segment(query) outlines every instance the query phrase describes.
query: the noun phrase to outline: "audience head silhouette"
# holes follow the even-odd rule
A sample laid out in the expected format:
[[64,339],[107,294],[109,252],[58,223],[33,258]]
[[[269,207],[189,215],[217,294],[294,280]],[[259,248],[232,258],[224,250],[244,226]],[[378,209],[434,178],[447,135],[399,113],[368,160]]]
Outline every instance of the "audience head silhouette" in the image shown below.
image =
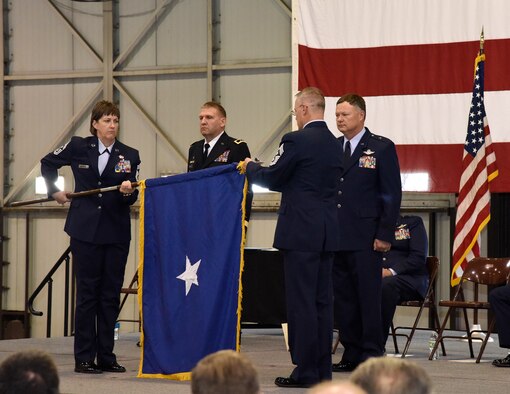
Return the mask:
[[368,394],[361,387],[349,381],[345,380],[335,381],[331,381],[323,382],[311,388],[308,392],[308,394]]
[[59,394],[59,378],[57,368],[51,356],[44,352],[35,350],[28,350],[15,353],[4,360],[0,367],[0,394]]
[[191,390],[192,394],[259,394],[259,388],[258,375],[254,366],[244,355],[231,350],[222,350],[215,353],[208,355],[199,362],[192,371],[191,382]]
[[424,369],[415,363],[405,360],[386,357],[380,358],[371,358],[358,366],[351,376],[351,381],[360,386],[369,394],[429,394],[432,390],[432,386],[430,378]]

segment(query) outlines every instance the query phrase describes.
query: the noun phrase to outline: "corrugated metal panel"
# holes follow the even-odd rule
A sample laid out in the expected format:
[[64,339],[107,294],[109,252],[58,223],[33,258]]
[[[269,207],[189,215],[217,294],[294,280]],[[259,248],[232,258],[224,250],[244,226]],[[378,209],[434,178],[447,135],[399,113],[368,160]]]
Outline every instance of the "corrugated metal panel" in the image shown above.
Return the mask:
[[[158,83],[158,117],[165,126],[165,130],[170,137],[176,142],[177,146],[186,159],[190,144],[202,137],[199,130],[199,124],[198,115],[202,104],[207,101],[206,92],[206,82],[204,77],[200,78],[187,75],[161,78]],[[178,161],[174,162],[175,168],[168,160],[163,158],[165,154],[163,150],[158,150],[158,158],[160,160],[160,171],[181,172],[187,171],[186,162]]]
[[218,9],[215,16],[217,18],[219,34],[215,43],[218,48],[217,59],[219,63],[238,61],[245,59],[262,59],[291,58],[291,43],[290,18],[274,0],[220,0]]
[[[141,67],[154,69],[154,73],[116,77],[126,90],[174,145],[177,152],[169,146],[140,115],[127,98],[118,94],[123,110],[122,118],[136,123],[136,130],[123,126],[122,139],[127,142],[131,141],[143,153],[144,169],[142,174],[147,177],[157,176],[163,172],[177,172],[185,170],[184,160],[189,144],[199,138],[197,115],[201,104],[208,99],[205,63],[207,58],[207,2],[203,0],[190,0],[185,2],[170,1],[159,15],[157,23],[143,34],[143,38],[124,62],[117,66],[116,72],[128,72]],[[15,112],[9,114],[9,122],[15,132],[10,146],[15,158],[24,157],[23,161],[14,162],[9,172],[15,186],[20,183],[57,137],[75,112],[82,107],[91,91],[99,85],[101,79],[92,77],[85,79],[11,81],[10,93]],[[220,71],[214,71],[214,96],[225,104],[229,115],[229,127],[235,135],[246,140],[252,148],[263,145],[263,141],[290,107],[289,90],[290,68],[272,68]],[[97,62],[80,41],[72,37],[71,31],[50,5],[21,0],[15,3],[8,16],[16,32],[9,41],[20,64],[13,69],[30,71],[36,73],[62,69],[98,71]],[[237,2],[222,1],[215,3],[225,17],[224,21],[214,26],[214,34],[222,36],[235,35],[221,44],[225,51],[234,54],[228,58],[242,61],[241,56],[249,56],[245,63],[270,56],[284,58],[290,54],[290,45],[284,35],[290,36],[290,19],[274,1],[267,0],[252,2],[241,0]],[[147,26],[155,10],[162,5],[163,1],[146,1],[126,0],[115,4],[114,15],[119,15],[118,32],[113,34],[120,52],[127,50],[140,32]],[[54,3],[94,50],[102,56],[102,28],[100,3],[78,3],[62,0]],[[162,67],[178,66],[201,66],[198,72],[179,74],[156,75]],[[279,38],[259,47],[261,30]],[[247,121],[254,111],[259,115],[256,122]],[[85,130],[74,128],[76,133],[86,135],[88,127],[85,121]],[[243,52],[246,46],[256,47],[261,50]],[[23,23],[27,18],[36,20],[27,27]],[[239,19],[246,18],[249,13],[250,23],[241,23]],[[18,108],[30,108],[22,114]],[[260,154],[269,155],[267,148]],[[38,53],[34,47],[45,49]]]
[[[208,0],[168,1],[168,6],[161,10],[154,25],[149,25],[153,13],[165,0],[123,0],[113,2],[114,28],[112,33],[114,54],[103,54],[103,4],[53,0],[57,13],[48,1],[16,0],[11,2],[5,18],[13,33],[5,41],[12,54],[7,76],[7,122],[12,129],[9,148],[14,160],[6,167],[14,188],[20,192],[14,199],[35,198],[31,179],[25,189],[20,188],[31,169],[38,168],[39,159],[51,150],[53,144],[101,83],[104,69],[100,59],[106,56],[127,56],[112,70],[107,70],[121,89],[114,96],[120,101],[121,117],[120,140],[140,150],[142,163],[141,179],[155,177],[165,173],[186,172],[185,160],[189,145],[200,138],[198,115],[200,107],[208,99],[209,87],[213,87],[212,95],[224,104],[229,115],[227,131],[236,137],[245,139],[254,153],[258,147],[265,147],[263,159],[268,160],[279,141],[279,135],[274,136],[274,130],[290,108],[290,66],[256,65],[252,62],[290,61],[290,18],[274,0],[213,0],[214,11],[219,17],[213,27],[215,47],[212,54],[208,54]],[[51,213],[35,215],[31,222],[30,256],[35,265],[30,273],[30,287],[36,285],[67,246],[68,236],[63,232],[64,214]],[[7,257],[11,264],[5,271],[10,290],[5,293],[4,307],[14,309],[23,308],[24,297],[25,225],[24,214],[9,213],[5,219],[6,234],[12,239],[4,245]],[[270,246],[274,216],[256,230],[250,231],[250,241],[257,245]],[[133,237],[125,282],[129,282],[138,262],[138,220],[133,220]],[[89,108],[70,130],[77,135],[88,136]],[[34,336],[45,336],[45,319],[32,319]],[[137,317],[137,304],[131,300],[127,313]],[[207,63],[211,58],[212,80],[208,80]],[[91,49],[71,32],[76,30]],[[271,144],[263,144],[268,136],[276,138]],[[58,11],[70,21],[71,27],[59,16]],[[61,320],[60,312],[55,312],[54,322]],[[62,291],[56,281],[54,292]],[[43,309],[46,301],[41,299],[39,307]],[[63,170],[67,178],[71,178],[69,170]],[[290,127],[284,125],[280,134]],[[165,140],[165,135],[175,150]]]
[[[230,134],[246,141],[253,155],[266,162],[270,161],[276,151],[282,135],[291,129],[290,118],[288,123],[269,147],[263,151],[262,146],[271,135],[275,127],[288,112],[292,104],[289,92],[286,88],[290,85],[290,74],[283,72],[260,71],[255,75],[240,71],[234,72],[223,72],[217,83],[221,84],[221,100],[226,108],[228,115],[228,122],[227,129]],[[250,112],[245,112],[248,107]]]
[[[75,109],[75,104],[73,98],[76,91],[74,86],[68,84],[40,83],[36,84],[16,83],[10,90],[12,112],[8,115],[11,129],[10,149],[13,159],[9,168],[10,182],[17,184],[23,181],[25,176],[32,167],[37,164],[42,157],[53,149],[52,145],[69,121]],[[84,99],[76,98],[76,106]],[[92,86],[88,86],[88,91],[92,90]],[[82,84],[81,88],[86,89]]]
[[[64,71],[84,67],[79,61],[90,63],[93,58],[82,45],[75,45],[70,30],[59,16],[46,1],[18,0],[10,2],[11,6],[8,12],[8,23],[11,33],[8,44],[12,58],[9,69],[10,73],[19,73],[53,71]],[[77,4],[83,9],[70,14],[66,7],[61,8],[80,32],[96,49],[100,54],[102,46],[102,28],[101,7],[100,3]],[[97,68],[99,64],[95,62],[93,67]]]

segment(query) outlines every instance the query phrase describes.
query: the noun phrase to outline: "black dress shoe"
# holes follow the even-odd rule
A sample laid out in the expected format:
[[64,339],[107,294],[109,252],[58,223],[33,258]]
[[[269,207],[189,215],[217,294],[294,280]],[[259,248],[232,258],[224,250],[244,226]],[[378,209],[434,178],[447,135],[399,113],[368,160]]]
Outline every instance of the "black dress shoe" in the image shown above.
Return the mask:
[[86,362],[76,362],[75,365],[75,372],[79,373],[96,374],[101,374],[102,372],[94,362],[88,361]]
[[311,384],[301,383],[297,381],[291,377],[285,378],[287,377],[277,377],[275,380],[275,385],[280,386],[278,387],[299,388],[308,388],[312,386]]
[[336,364],[332,364],[332,371],[335,372],[352,372],[357,366],[357,364],[350,362],[346,361],[342,361]]
[[107,372],[122,373],[126,372],[126,368],[120,365],[116,362],[111,362],[113,363],[105,364],[99,364],[98,367],[101,371]]
[[497,367],[510,367],[510,353],[508,356],[502,359],[497,359],[492,362],[492,366],[493,365]]

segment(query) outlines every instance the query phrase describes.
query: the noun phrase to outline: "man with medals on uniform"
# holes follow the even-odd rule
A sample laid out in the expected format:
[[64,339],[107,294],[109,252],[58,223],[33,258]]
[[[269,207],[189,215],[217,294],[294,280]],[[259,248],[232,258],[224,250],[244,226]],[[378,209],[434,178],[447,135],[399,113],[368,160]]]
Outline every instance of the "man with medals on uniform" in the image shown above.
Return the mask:
[[381,316],[382,254],[390,250],[401,203],[401,185],[399,164],[395,146],[391,140],[374,134],[364,125],[366,117],[366,105],[364,99],[356,94],[346,94],[338,99],[335,112],[337,128],[344,136],[339,138],[343,148],[343,169],[339,179],[339,188],[337,192],[337,210],[340,233],[340,251],[336,253],[333,270],[335,324],[339,329],[341,342],[344,348],[341,361],[332,365],[333,372],[350,372],[368,358],[382,356],[384,351]]
[[[219,166],[242,161],[247,157],[251,157],[249,149],[245,141],[231,137],[225,132],[225,128],[227,120],[226,111],[222,105],[214,101],[210,101],[203,104],[199,113],[200,131],[204,138],[191,144],[188,155],[188,172]],[[247,228],[250,215],[253,194],[250,187],[246,197],[246,202],[244,223]]]
[[397,222],[390,250],[383,253],[382,284],[382,305],[381,303],[383,343],[386,343],[395,311],[398,304],[405,301],[422,300],[425,296],[428,287],[429,277],[426,265],[426,259],[428,252],[428,240],[423,220],[418,216],[400,216]]
[[[120,292],[123,283],[131,236],[131,223],[130,206],[137,200],[138,192],[131,183],[137,181],[140,162],[138,151],[118,141],[120,110],[111,102],[103,100],[96,103],[91,113],[90,128],[91,136],[83,138],[75,136],[65,145],[41,159],[41,172],[46,182],[49,196],[61,204],[71,202],[65,226],[65,230],[69,236],[77,287],[76,301],[74,346],[75,372],[91,374],[106,372],[126,372],[125,368],[119,364],[113,351],[114,343],[114,328],[119,311]],[[64,166],[72,167],[75,184],[75,192],[119,186],[118,190],[76,198],[70,201],[65,191],[61,191],[54,185],[58,177],[58,169]]]

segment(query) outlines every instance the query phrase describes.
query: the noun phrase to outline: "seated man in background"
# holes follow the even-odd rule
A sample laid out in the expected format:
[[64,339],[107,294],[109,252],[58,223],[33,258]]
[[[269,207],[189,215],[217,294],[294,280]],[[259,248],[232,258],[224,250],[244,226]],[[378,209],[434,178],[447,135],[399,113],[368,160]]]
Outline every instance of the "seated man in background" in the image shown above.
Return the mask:
[[[510,349],[510,285],[499,287],[493,290],[489,294],[489,300],[491,307],[495,314],[496,322],[498,330],[499,346],[502,348]],[[494,360],[492,364],[497,367],[510,367],[510,353],[504,358]]]
[[428,244],[427,234],[422,219],[418,216],[400,216],[397,222],[394,238],[391,243],[390,251],[383,253],[382,284],[382,303],[381,308],[384,345],[388,337],[391,324],[397,305],[403,301],[420,300],[424,298],[428,285],[429,278],[426,263]]
[[257,371],[248,358],[242,354],[231,350],[222,350],[204,357],[195,367],[192,371],[191,378],[191,394],[258,394],[260,391]]
[[350,380],[361,387],[369,394],[428,394],[432,393],[432,382],[426,371],[416,363],[398,358],[383,357],[369,359],[357,367],[350,377]]

